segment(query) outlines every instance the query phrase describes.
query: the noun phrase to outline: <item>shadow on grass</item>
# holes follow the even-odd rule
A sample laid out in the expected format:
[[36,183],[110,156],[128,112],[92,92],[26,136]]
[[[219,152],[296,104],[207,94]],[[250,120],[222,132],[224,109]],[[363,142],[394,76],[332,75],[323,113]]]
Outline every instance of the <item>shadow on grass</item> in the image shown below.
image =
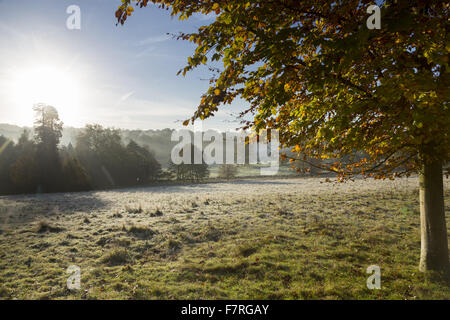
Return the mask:
[[102,199],[93,192],[80,192],[76,193],[60,193],[46,194],[24,195],[0,196],[0,225],[4,225],[29,223],[37,220],[39,221],[46,218],[53,217],[59,218],[60,216],[77,212],[89,212],[110,207],[111,203]]

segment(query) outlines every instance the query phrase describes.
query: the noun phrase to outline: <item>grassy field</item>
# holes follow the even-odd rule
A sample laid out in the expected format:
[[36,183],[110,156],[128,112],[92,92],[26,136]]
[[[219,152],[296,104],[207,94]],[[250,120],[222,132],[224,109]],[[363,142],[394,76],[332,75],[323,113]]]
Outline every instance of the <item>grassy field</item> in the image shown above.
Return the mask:
[[[449,283],[418,272],[420,245],[417,178],[388,181],[359,180],[343,184],[322,183],[323,179],[292,178],[288,179],[243,180],[226,183],[158,187],[82,193],[0,197],[0,298],[7,299],[310,299],[450,299]],[[66,288],[67,269],[71,264],[81,267],[81,290],[71,291]],[[381,290],[369,290],[366,285],[368,265],[378,265],[381,269]],[[450,203],[450,182],[445,180],[446,221],[449,227]]]

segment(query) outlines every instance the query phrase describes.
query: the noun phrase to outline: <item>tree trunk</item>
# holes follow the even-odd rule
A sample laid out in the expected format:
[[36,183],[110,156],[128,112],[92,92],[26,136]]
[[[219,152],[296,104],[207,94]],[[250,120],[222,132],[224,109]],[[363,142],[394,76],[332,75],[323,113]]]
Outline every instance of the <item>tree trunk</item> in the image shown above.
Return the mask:
[[448,243],[444,204],[443,183],[442,164],[437,161],[430,163],[425,162],[420,173],[420,209],[421,231],[421,244],[420,271],[428,271],[430,270],[448,273],[450,269],[448,250]]

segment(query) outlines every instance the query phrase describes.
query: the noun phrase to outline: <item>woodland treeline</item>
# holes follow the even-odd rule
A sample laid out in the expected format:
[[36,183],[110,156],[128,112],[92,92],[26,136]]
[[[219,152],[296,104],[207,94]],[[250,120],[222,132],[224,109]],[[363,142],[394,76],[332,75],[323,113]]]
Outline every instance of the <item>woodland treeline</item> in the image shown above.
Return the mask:
[[[15,143],[11,138],[0,135],[0,194],[10,194],[85,191],[89,190],[150,185],[160,180],[198,181],[210,177],[210,168],[206,163],[196,164],[175,164],[170,161],[171,150],[177,142],[171,141],[172,129],[142,131],[138,130],[127,131],[111,128],[105,128],[97,124],[86,125],[83,129],[71,129],[76,133],[68,144],[62,144],[63,125],[55,108],[44,104],[34,106],[35,119],[34,128],[25,129]],[[236,177],[238,171],[248,166],[248,147],[246,147],[246,164],[241,166],[231,165],[219,165],[217,172],[218,177],[229,179]],[[310,175],[319,173],[320,169],[302,161],[297,160],[292,162],[285,161],[281,165],[293,166],[300,173],[307,171]],[[315,164],[320,165],[320,160],[308,159]],[[191,144],[191,154],[194,155],[194,146]],[[293,155],[287,149],[286,154]]]
[[25,129],[16,143],[4,136],[0,136],[0,194],[82,191],[95,189],[147,185],[159,179],[170,177],[172,171],[176,178],[196,180],[206,177],[208,173],[207,166],[201,165],[199,170],[190,167],[190,174],[176,175],[181,169],[173,165],[164,176],[161,166],[148,146],[141,146],[132,139],[125,143],[119,129],[105,128],[99,125],[88,125],[78,134],[74,145],[60,146],[63,124],[60,120],[57,110],[53,107],[41,104],[34,107],[34,111],[36,116],[33,136]]

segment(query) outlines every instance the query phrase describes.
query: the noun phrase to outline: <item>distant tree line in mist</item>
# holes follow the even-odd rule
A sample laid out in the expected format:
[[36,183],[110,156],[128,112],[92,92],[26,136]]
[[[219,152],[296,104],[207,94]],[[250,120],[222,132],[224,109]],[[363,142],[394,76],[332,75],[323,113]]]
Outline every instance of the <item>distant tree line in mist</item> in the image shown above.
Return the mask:
[[[34,105],[35,119],[34,127],[23,130],[20,138],[15,132],[20,128],[4,124],[0,126],[7,137],[0,135],[0,194],[10,194],[85,191],[89,190],[150,185],[160,180],[177,180],[194,182],[210,177],[210,168],[204,161],[199,164],[174,164],[170,159],[171,150],[178,143],[171,140],[173,129],[153,130],[122,130],[111,128],[105,128],[97,124],[90,124],[81,129],[70,128],[72,142],[62,146],[63,125],[55,108],[44,104]],[[216,166],[218,178],[234,179],[240,170],[244,172],[253,165],[248,164],[248,146],[246,146],[246,161],[244,165],[225,164]],[[322,163],[319,159],[309,159],[310,163],[314,162],[312,166],[307,163],[297,160],[291,163],[282,160],[281,166],[292,166],[300,174],[306,170],[312,175],[319,174],[321,170],[313,165]],[[289,150],[284,151],[291,157],[295,154]],[[191,145],[193,155],[195,146]],[[4,128],[10,129],[6,133]]]
[[47,105],[40,104],[33,107],[36,117],[33,136],[31,138],[28,131],[24,131],[16,143],[5,137],[0,135],[0,194],[81,191],[104,188],[134,186],[150,184],[161,177],[161,166],[150,149],[139,145],[132,140],[125,144],[118,129],[104,128],[99,125],[87,125],[77,137],[75,145],[59,146],[62,133],[62,123],[55,108]]

